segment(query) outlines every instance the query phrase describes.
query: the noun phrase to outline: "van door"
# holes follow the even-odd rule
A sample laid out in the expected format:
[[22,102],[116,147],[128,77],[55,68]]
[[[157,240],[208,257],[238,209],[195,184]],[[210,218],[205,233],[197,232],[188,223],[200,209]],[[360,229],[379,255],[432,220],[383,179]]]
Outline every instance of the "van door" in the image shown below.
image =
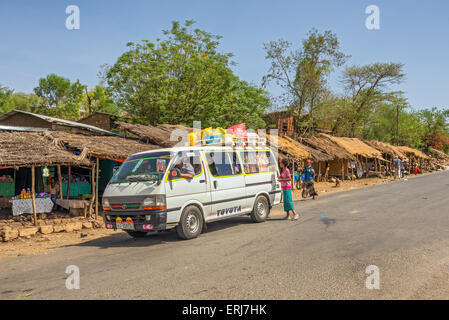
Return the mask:
[[256,195],[262,192],[266,192],[269,196],[271,205],[278,204],[281,198],[281,188],[280,184],[277,180],[277,164],[271,151],[269,150],[244,150],[239,152],[242,160],[245,174],[245,184],[248,197],[247,206],[251,208],[253,207]]
[[208,189],[204,163],[198,150],[193,151],[184,151],[177,154],[171,166],[170,170],[174,170],[174,166],[178,161],[183,161],[183,167],[188,172],[188,167],[194,171],[194,177],[191,179],[181,178],[171,178],[169,171],[165,180],[165,184],[167,207],[167,222],[178,222],[181,214],[181,210],[185,203],[192,200],[200,203],[203,208],[205,218],[210,212],[210,207],[211,197]]
[[209,220],[213,220],[228,216],[237,215],[250,211],[251,209],[247,207],[247,197],[244,178],[240,161],[236,152],[231,150],[226,151],[205,151],[205,155],[211,182],[211,214]]

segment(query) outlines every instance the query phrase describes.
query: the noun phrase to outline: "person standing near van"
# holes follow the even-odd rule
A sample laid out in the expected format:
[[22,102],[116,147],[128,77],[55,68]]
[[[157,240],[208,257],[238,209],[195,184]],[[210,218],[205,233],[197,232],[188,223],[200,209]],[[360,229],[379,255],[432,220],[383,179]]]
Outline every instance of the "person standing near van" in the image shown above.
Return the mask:
[[314,178],[316,174],[316,173],[312,165],[312,160],[308,159],[307,161],[306,159],[306,164],[303,170],[303,196],[305,199],[307,196],[307,192],[314,200],[316,195],[317,197],[318,195],[319,194],[315,191],[314,184]]
[[293,214],[292,220],[296,220],[300,217],[296,212],[293,205],[291,176],[290,172],[288,168],[288,160],[284,158],[280,163],[280,167],[282,172],[278,177],[278,181],[280,181],[282,186],[283,194],[284,210],[286,213],[286,219],[288,219],[292,210]]

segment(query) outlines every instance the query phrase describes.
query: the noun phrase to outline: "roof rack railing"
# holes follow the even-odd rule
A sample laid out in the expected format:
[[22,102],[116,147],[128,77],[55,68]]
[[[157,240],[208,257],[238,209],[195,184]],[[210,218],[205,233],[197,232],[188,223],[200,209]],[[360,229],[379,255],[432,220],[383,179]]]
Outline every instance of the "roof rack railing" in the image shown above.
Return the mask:
[[[248,134],[248,137],[215,137],[207,138],[195,141],[195,146],[224,146],[241,147],[245,147],[249,146],[253,147],[262,146],[266,146],[266,142],[267,142],[265,137],[261,137],[256,134]],[[190,141],[189,144],[190,146]]]

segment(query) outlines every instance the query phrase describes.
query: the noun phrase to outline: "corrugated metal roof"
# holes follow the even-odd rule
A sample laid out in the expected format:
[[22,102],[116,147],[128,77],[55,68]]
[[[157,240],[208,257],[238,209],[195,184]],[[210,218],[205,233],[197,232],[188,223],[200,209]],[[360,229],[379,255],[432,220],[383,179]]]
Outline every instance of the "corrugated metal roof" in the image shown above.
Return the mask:
[[28,127],[15,126],[3,125],[0,124],[0,131],[17,131],[36,132],[42,132],[48,130],[47,128]]
[[82,128],[87,130],[104,134],[109,135],[115,135],[115,134],[109,131],[90,125],[76,122],[63,119],[56,118],[39,114],[24,111],[18,110],[13,110],[0,116],[0,120],[6,119],[7,118],[12,115],[18,113],[26,114],[37,117],[44,120],[45,121],[53,123],[57,123],[73,127],[77,127]]

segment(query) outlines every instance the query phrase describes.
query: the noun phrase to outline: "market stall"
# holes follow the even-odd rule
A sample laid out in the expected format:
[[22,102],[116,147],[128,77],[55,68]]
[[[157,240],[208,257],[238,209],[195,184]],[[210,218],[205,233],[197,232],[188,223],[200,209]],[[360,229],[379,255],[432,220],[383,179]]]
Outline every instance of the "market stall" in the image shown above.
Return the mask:
[[114,168],[119,165],[129,156],[135,153],[158,148],[157,146],[144,144],[137,141],[123,138],[116,136],[111,136],[106,139],[102,136],[76,134],[63,131],[48,131],[42,134],[46,138],[53,144],[57,145],[83,158],[89,158],[92,162],[94,167],[90,175],[90,180],[84,175],[86,182],[80,181],[75,177],[83,174],[68,165],[67,171],[62,170],[60,184],[62,187],[61,199],[69,200],[69,203],[64,206],[71,208],[77,208],[80,198],[85,199],[85,197],[89,183],[90,187],[91,200],[89,204],[88,212],[94,211],[98,216],[101,195],[103,191],[113,174]]
[[[11,199],[13,216],[17,216],[25,213],[34,214],[33,207],[33,198],[26,199],[22,199]],[[35,207],[37,213],[49,213],[53,210],[54,204],[50,197],[43,197],[39,198],[35,198],[35,203],[36,209]]]
[[[91,162],[83,157],[77,156],[69,152],[45,138],[41,133],[33,132],[0,132],[0,168],[14,170],[14,194],[12,194],[12,187],[9,186],[10,201],[12,208],[13,215],[17,215],[25,213],[33,213],[35,224],[37,224],[37,213],[45,213],[50,211],[53,207],[54,203],[48,196],[43,193],[45,186],[42,167],[56,166],[60,172],[60,166],[75,166],[87,168],[92,168]],[[18,187],[17,182],[20,180],[22,190],[18,191]]]

